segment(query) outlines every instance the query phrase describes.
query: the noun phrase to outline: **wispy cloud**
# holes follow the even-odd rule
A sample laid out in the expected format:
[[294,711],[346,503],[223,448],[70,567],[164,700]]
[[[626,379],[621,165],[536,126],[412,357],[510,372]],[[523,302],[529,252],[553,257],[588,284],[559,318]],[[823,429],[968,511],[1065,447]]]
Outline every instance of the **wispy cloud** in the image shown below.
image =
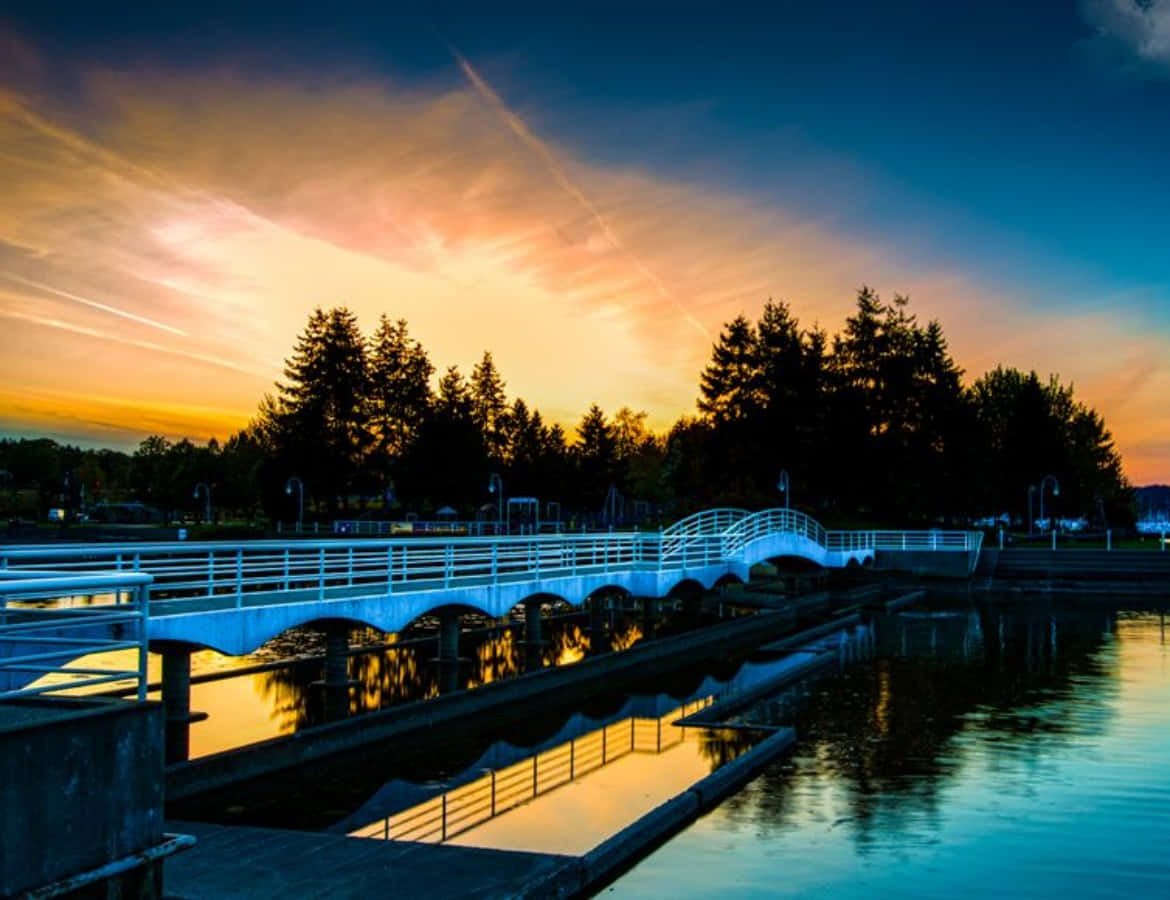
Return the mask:
[[[187,411],[167,421],[186,428],[209,409],[201,435],[247,421],[314,305],[348,304],[370,328],[380,313],[405,317],[437,363],[467,366],[491,348],[512,390],[563,423],[574,422],[590,402],[646,408],[659,428],[693,407],[697,377],[721,324],[741,311],[754,315],[769,296],[788,300],[804,322],[839,327],[861,282],[910,293],[920,316],[940,318],[963,365],[974,375],[999,361],[1061,373],[1106,414],[1126,453],[1137,441],[1170,433],[1170,357],[1165,336],[1103,314],[1055,322],[1033,309],[1031,297],[993,287],[952,266],[916,267],[881,235],[845,236],[820,223],[809,210],[764,207],[750,197],[636,168],[598,165],[540,132],[537,118],[519,118],[480,71],[461,61],[466,87],[405,89],[377,81],[274,81],[236,73],[80,72],[78,96],[54,103],[51,91],[10,90],[0,98],[0,155],[6,176],[0,214],[0,272],[0,310],[4,315],[0,377],[9,395],[69,397],[81,378],[126,404],[117,411],[78,400],[74,414],[92,419],[95,434],[133,409]],[[1165,461],[1147,459],[1135,479],[1152,478]]]
[[1100,39],[1119,45],[1138,62],[1170,71],[1170,0],[1082,0],[1081,8],[1085,21],[1097,31]]

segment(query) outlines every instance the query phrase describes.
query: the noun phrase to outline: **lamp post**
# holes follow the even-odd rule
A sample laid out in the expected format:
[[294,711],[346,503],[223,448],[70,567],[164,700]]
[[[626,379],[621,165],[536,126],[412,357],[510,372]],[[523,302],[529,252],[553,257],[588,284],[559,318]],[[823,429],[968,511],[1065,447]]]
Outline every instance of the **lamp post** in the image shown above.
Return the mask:
[[787,470],[781,470],[777,484],[777,490],[783,493],[784,497],[784,507],[787,511],[789,507],[790,489],[790,478]]
[[286,480],[285,491],[286,495],[291,496],[294,484],[297,490],[298,505],[297,528],[298,533],[302,530],[303,510],[303,482],[298,476],[291,476]]
[[1050,480],[1053,486],[1052,493],[1054,497],[1059,496],[1060,492],[1059,482],[1054,475],[1048,474],[1042,479],[1039,485],[1039,505],[1040,519],[1045,519],[1044,506],[1044,494],[1046,485]]
[[209,485],[205,482],[199,482],[195,487],[193,493],[193,499],[199,499],[200,488],[204,491],[205,507],[205,520],[209,525],[211,522],[211,491]]
[[504,489],[501,477],[498,474],[494,473],[490,475],[488,488],[489,492],[497,495],[498,503],[498,527],[502,526],[504,522]]

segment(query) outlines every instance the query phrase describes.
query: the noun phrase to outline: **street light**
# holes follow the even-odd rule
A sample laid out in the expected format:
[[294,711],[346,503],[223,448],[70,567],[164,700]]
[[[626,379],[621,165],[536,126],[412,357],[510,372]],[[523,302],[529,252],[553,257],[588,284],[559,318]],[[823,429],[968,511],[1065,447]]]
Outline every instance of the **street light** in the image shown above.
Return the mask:
[[291,496],[294,485],[294,483],[297,489],[298,503],[297,529],[298,533],[301,532],[303,515],[303,483],[300,478],[296,476],[292,476],[286,480],[285,491],[286,495]]
[[1047,482],[1051,480],[1053,487],[1052,493],[1054,497],[1060,494],[1059,482],[1054,475],[1048,474],[1042,479],[1039,485],[1039,503],[1040,519],[1045,519],[1044,506],[1044,493]]
[[777,484],[777,490],[784,494],[784,508],[789,509],[790,487],[790,478],[787,470],[781,470]]
[[197,500],[199,497],[200,488],[204,491],[205,505],[205,520],[209,525],[211,522],[211,491],[209,485],[204,482],[199,482],[195,487],[193,493],[193,498]]
[[492,473],[489,479],[489,483],[488,487],[489,493],[497,494],[498,504],[498,526],[502,526],[504,519],[504,489],[501,477],[497,473]]

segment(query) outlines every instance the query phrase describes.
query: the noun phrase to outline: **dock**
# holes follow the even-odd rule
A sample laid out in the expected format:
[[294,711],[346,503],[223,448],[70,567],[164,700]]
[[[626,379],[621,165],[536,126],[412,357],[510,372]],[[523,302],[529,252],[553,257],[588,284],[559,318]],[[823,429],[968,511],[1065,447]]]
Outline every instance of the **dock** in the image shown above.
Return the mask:
[[196,846],[166,862],[163,893],[174,900],[264,900],[268,898],[327,898],[362,900],[374,896],[445,898],[480,898],[570,896],[576,889],[580,879],[576,857],[363,838],[321,833],[178,821],[168,822],[167,829],[196,837]]

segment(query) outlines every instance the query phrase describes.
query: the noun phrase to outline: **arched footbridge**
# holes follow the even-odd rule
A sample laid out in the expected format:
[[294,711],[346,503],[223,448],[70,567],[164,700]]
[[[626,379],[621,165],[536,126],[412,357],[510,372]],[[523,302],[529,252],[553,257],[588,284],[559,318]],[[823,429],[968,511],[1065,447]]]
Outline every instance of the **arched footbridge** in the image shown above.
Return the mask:
[[532,597],[560,598],[577,607],[602,588],[620,589],[641,597],[664,597],[686,580],[708,588],[729,576],[746,582],[752,564],[778,557],[799,557],[828,568],[870,564],[881,550],[963,553],[970,571],[980,548],[982,533],[959,531],[828,531],[808,515],[793,509],[762,510],[714,509],[698,512],[661,531],[519,536],[47,545],[0,547],[0,669],[17,654],[11,630],[24,622],[13,610],[31,608],[30,599],[108,592],[122,579],[148,642],[180,642],[233,655],[248,653],[287,629],[321,620],[344,620],[395,633],[423,615],[445,608],[462,608],[499,618]]

